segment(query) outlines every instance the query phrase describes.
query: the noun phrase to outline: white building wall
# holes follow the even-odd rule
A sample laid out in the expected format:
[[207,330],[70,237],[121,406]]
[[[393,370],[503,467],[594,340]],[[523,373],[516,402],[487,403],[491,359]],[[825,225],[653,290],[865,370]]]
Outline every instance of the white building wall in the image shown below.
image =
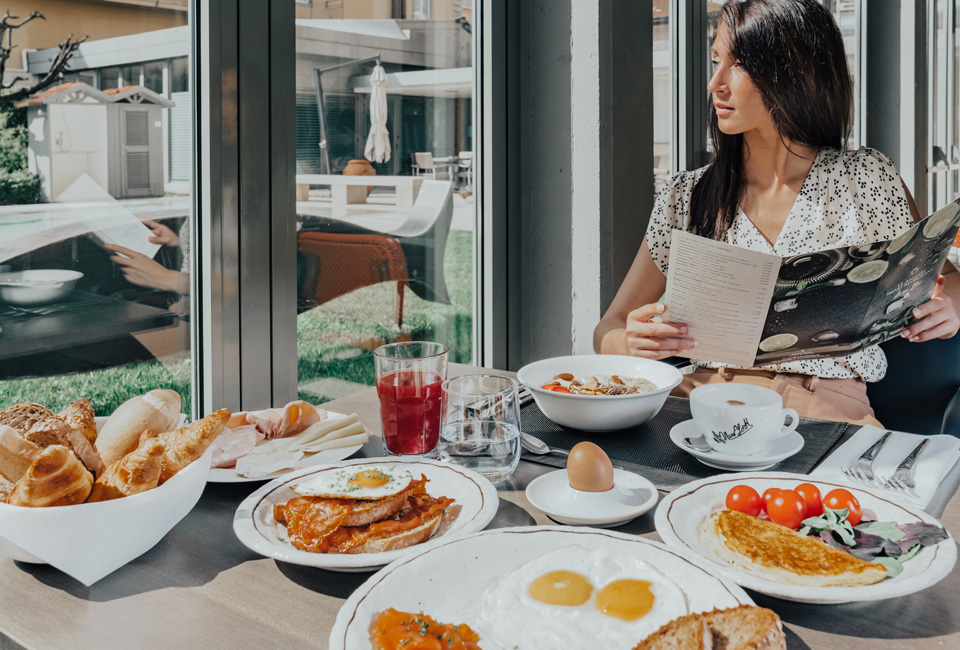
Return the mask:
[[39,176],[41,180],[41,196],[44,201],[50,201],[50,172],[49,139],[46,116],[47,106],[30,106],[28,110],[28,162],[29,170]]
[[48,196],[53,200],[81,175],[86,173],[104,189],[108,187],[107,157],[108,151],[107,106],[99,104],[91,105],[71,104],[48,104],[48,113],[51,181]]

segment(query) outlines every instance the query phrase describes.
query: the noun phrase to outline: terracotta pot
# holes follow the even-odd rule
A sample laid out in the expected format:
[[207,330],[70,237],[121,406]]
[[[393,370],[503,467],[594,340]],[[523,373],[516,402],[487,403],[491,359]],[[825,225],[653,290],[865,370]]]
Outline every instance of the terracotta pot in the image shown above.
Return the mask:
[[[364,159],[360,159],[358,160],[350,160],[342,173],[346,176],[371,176],[376,175],[376,170],[368,160]],[[367,196],[371,193],[373,186],[367,186]]]

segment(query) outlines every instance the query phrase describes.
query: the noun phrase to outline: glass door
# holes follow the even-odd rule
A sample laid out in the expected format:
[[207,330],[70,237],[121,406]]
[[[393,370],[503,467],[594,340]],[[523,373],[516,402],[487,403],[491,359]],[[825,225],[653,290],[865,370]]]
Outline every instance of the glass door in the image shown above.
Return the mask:
[[[161,3],[156,8],[135,0],[92,0],[81,3],[19,3],[22,19],[38,8],[45,15],[11,31],[15,51],[6,68],[24,77],[0,101],[0,409],[24,402],[36,402],[56,412],[81,396],[90,400],[97,415],[108,415],[126,399],[156,388],[171,388],[181,395],[183,412],[192,412],[192,361],[190,296],[193,279],[191,260],[192,97],[188,75],[191,38],[187,0]],[[70,34],[85,38],[62,70],[50,70],[59,46]]]
[[451,361],[469,363],[473,360],[475,203],[474,198],[474,21],[471,0],[434,0],[427,2],[357,3],[298,3],[296,7],[296,112],[297,336],[298,388],[300,398],[318,404],[374,385],[373,350],[384,343],[409,340],[431,340],[448,345]]

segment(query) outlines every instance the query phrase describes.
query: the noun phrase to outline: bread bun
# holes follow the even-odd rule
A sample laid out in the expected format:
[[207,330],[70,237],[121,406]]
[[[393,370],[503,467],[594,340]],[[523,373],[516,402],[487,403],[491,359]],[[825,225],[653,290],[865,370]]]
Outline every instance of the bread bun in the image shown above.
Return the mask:
[[154,429],[161,433],[169,431],[178,424],[181,405],[180,395],[171,389],[157,389],[126,401],[113,413],[104,425],[96,439],[96,446],[104,464],[109,466],[137,448],[141,433],[148,429]]

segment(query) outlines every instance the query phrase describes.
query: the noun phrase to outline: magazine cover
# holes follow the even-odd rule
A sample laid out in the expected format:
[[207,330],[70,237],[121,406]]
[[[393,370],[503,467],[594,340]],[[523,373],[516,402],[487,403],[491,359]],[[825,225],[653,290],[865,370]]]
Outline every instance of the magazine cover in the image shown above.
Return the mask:
[[827,250],[784,258],[781,263],[755,362],[759,365],[796,360],[846,355],[897,336],[902,329],[916,320],[911,310],[929,300],[960,224],[960,198],[922,221],[894,240]]

